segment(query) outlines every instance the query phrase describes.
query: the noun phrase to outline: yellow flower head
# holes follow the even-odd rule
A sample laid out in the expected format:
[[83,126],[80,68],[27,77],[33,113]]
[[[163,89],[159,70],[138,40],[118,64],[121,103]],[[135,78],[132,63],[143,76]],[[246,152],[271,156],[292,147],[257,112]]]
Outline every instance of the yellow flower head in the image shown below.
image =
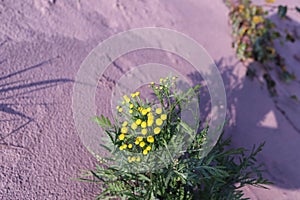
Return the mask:
[[120,112],[124,111],[122,110],[124,109],[120,107],[118,110]]
[[137,124],[136,123],[132,123],[131,126],[131,127],[133,130],[137,129]]
[[147,146],[146,149],[148,151],[152,150],[151,149],[151,146]]
[[143,141],[143,137],[139,136],[136,138],[139,142],[142,142]]
[[128,148],[130,149],[134,146],[132,144],[128,144]]
[[147,124],[144,120],[141,124],[142,129],[143,128],[146,128],[147,126]]
[[139,96],[140,94],[140,92],[136,92],[135,95],[135,96]]
[[163,122],[162,119],[158,118],[157,120],[156,118],[156,125],[161,126]]
[[252,21],[256,24],[263,22],[263,20],[262,16],[254,16],[252,19]]
[[128,128],[126,127],[122,127],[121,129],[121,133],[127,133],[128,132]]
[[135,93],[132,93],[131,96],[133,98],[136,96]]
[[161,114],[162,113],[162,109],[161,108],[157,108],[156,110],[156,114]]
[[165,114],[163,114],[159,117],[163,120],[166,120],[167,119],[167,115]]
[[148,113],[147,109],[143,109],[141,113],[143,114],[141,115],[146,115]]
[[155,134],[159,134],[161,131],[162,130],[158,127],[156,127],[155,129],[154,127],[154,132]]
[[145,149],[144,151],[143,149],[143,155],[147,155],[148,153],[149,152]]
[[129,113],[132,114],[133,112],[133,110],[129,110]]
[[151,107],[148,107],[147,110],[147,112],[150,112],[151,111]]
[[125,133],[124,135],[123,133],[119,135],[119,140],[124,140],[125,138]]
[[126,122],[125,120],[122,124],[123,127],[127,126],[128,124],[127,120]]
[[274,0],[265,0],[266,3],[274,3],[276,1]]
[[154,120],[153,119],[148,119],[147,124],[150,128],[153,124],[154,122]]
[[154,137],[153,136],[149,136],[148,135],[147,140],[149,143],[153,143],[154,141]]
[[147,134],[147,129],[142,129],[141,132],[144,136],[145,135]]
[[137,119],[135,123],[138,125],[140,125],[142,121],[141,119]]
[[135,144],[138,145],[140,143],[139,140],[136,139]]
[[123,97],[126,102],[129,103],[130,102],[130,98],[126,95],[123,96]]
[[146,145],[145,142],[141,141],[143,142],[140,142],[139,146],[140,144],[140,147],[144,147]]
[[132,108],[135,106],[132,104],[131,103],[129,107]]
[[141,161],[139,160],[141,160],[139,156],[137,158],[136,156],[136,161],[139,162]]

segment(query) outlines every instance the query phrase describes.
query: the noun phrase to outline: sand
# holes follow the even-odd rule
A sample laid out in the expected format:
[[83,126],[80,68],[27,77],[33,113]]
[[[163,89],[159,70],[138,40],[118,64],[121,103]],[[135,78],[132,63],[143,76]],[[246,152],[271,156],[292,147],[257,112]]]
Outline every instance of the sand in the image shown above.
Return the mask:
[[[275,183],[267,190],[250,187],[244,189],[246,196],[252,199],[300,199],[300,122],[300,102],[290,99],[288,94],[297,94],[300,98],[299,81],[278,86],[280,96],[274,100],[269,96],[265,86],[245,78],[246,69],[236,58],[231,45],[230,27],[228,23],[228,10],[222,1],[201,0],[174,1],[115,0],[108,1],[100,0],[47,0],[15,1],[1,0],[0,5],[0,130],[1,135],[0,150],[1,163],[0,178],[0,197],[5,200],[16,199],[91,199],[99,191],[99,187],[71,180],[77,177],[81,169],[93,168],[96,161],[81,142],[74,126],[72,108],[72,94],[75,77],[84,58],[102,41],[113,34],[139,27],[161,27],[173,29],[186,34],[193,38],[204,47],[215,61],[222,75],[227,93],[229,122],[225,134],[233,136],[233,146],[250,146],[266,141],[265,147],[258,160],[265,162],[268,172],[265,176]],[[282,47],[277,46],[286,55],[289,67],[300,77],[300,47],[299,42]],[[107,112],[109,108],[102,108],[114,83],[109,78],[117,78],[121,72],[113,69],[99,84],[100,90],[96,97],[99,107]],[[300,37],[300,14],[291,11],[289,21],[280,21],[274,16],[270,16],[281,26],[294,30]],[[148,58],[174,65],[174,60],[162,61],[163,57],[154,52]],[[139,58],[132,62],[130,55],[122,60],[132,65],[144,62]],[[300,5],[300,1],[278,1],[278,4]]]

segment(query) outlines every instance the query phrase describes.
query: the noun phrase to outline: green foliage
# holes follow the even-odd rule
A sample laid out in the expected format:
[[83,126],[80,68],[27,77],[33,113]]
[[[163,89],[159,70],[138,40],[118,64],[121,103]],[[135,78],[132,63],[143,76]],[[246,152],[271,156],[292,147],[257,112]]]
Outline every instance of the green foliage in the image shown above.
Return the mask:
[[[272,70],[275,70],[281,80],[288,82],[296,78],[294,74],[288,71],[285,60],[275,48],[273,42],[278,41],[283,44],[284,41],[295,42],[293,35],[286,30],[280,30],[272,21],[267,18],[268,14],[263,8],[262,6],[253,5],[250,0],[239,0],[234,3],[227,1],[230,11],[230,19],[232,26],[232,32],[234,40],[233,46],[236,50],[237,57],[243,62],[246,61],[255,61],[260,63],[262,73],[270,94],[273,96],[277,96],[276,84],[272,75]],[[278,14],[280,18],[286,18],[288,7],[286,6],[278,6]],[[249,68],[247,74],[252,78],[257,75],[255,70]]]
[[197,199],[222,200],[223,199],[245,199],[241,188],[247,185],[251,185],[265,188],[264,184],[270,184],[270,182],[263,178],[263,165],[257,163],[256,156],[261,151],[264,144],[262,144],[257,147],[253,146],[252,150],[248,152],[245,148],[238,148],[230,149],[230,139],[224,140],[220,139],[217,144],[205,158],[199,158],[198,145],[202,143],[207,130],[206,128],[202,133],[197,135],[194,142],[186,153],[166,167],[157,172],[141,173],[130,173],[118,170],[105,164],[85,173],[80,180],[85,181],[92,181],[101,185],[102,190],[101,194],[97,196],[97,199],[107,199],[115,197],[121,197],[122,199],[143,200],[154,199],[171,200],[176,199],[180,200]]

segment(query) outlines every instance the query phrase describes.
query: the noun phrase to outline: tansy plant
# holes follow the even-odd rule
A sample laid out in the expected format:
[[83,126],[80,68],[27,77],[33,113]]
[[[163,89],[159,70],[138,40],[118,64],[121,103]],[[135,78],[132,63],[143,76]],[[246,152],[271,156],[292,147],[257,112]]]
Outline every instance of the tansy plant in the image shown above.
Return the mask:
[[[160,80],[159,84],[149,83],[151,88],[157,100],[150,101],[141,99],[140,92],[135,92],[129,95],[125,95],[116,109],[116,116],[113,123],[106,117],[102,116],[95,120],[107,134],[111,145],[102,144],[114,157],[106,158],[96,155],[100,163],[95,170],[85,171],[80,180],[96,183],[101,186],[101,193],[95,198],[100,199],[107,199],[116,198],[136,200],[150,200],[154,199],[171,200],[208,199],[212,200],[227,199],[243,199],[243,193],[240,189],[246,185],[261,186],[270,182],[262,177],[262,165],[257,164],[256,157],[263,145],[253,149],[247,154],[244,148],[229,149],[230,140],[220,140],[212,150],[204,157],[203,151],[207,138],[208,127],[198,131],[199,121],[196,110],[193,106],[198,101],[199,86],[180,92],[175,77],[168,77]],[[191,116],[195,120],[197,125],[191,120],[185,119]]]
[[[230,15],[230,21],[232,25],[233,46],[236,50],[237,57],[244,63],[255,61],[260,65],[259,74],[256,69],[248,67],[247,75],[252,78],[257,77],[257,75],[262,74],[267,86],[269,93],[273,96],[277,96],[276,83],[272,75],[272,71],[274,71],[278,74],[280,79],[287,82],[296,78],[294,74],[288,70],[285,60],[275,48],[274,43],[277,41],[283,45],[285,41],[295,42],[293,35],[286,30],[282,30],[273,23],[268,17],[268,12],[264,10],[263,6],[253,5],[250,0],[238,0],[234,1],[230,0],[226,0],[228,6],[230,10],[229,17]],[[287,6],[278,6],[278,16],[283,19],[286,18]],[[273,0],[268,0],[267,3],[273,3]],[[300,11],[300,10],[297,6],[296,10]]]

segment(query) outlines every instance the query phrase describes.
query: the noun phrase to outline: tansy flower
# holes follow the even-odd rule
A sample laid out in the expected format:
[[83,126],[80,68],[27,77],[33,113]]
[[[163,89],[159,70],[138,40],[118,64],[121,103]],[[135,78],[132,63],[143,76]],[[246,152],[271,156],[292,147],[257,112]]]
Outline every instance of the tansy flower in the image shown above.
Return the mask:
[[124,101],[123,101],[121,102],[123,106],[126,102]]
[[137,158],[133,157],[131,159],[132,162],[136,161],[136,159]]
[[128,128],[126,127],[122,127],[121,129],[121,133],[127,133],[128,132]]
[[147,124],[144,120],[141,124],[142,129],[143,128],[146,128],[147,126]]
[[276,1],[274,0],[265,0],[266,3],[274,3]]
[[159,117],[157,120],[156,118],[156,125],[161,126],[163,122]]
[[146,149],[148,151],[152,150],[151,149],[151,146],[147,146]]
[[159,127],[155,127],[157,128],[154,128],[154,132],[155,134],[159,134],[161,130]]
[[129,103],[130,102],[130,98],[126,95],[123,96],[123,97],[126,102]]
[[144,151],[143,149],[143,155],[147,155],[148,153],[149,152],[145,149]]
[[129,110],[129,113],[132,114],[133,112],[133,110]]
[[144,147],[146,145],[145,142],[141,141],[143,142],[140,142],[139,146],[140,144],[140,147]]
[[131,103],[129,107],[132,108],[135,106],[132,104]]
[[149,136],[148,135],[147,140],[149,143],[153,143],[154,141],[154,137],[153,136]]
[[120,107],[121,106],[116,106],[116,109],[119,109]]
[[263,20],[264,19],[260,16],[254,16],[252,19],[255,24],[261,23]]
[[119,135],[119,140],[124,140],[125,136],[126,135],[122,133],[122,134]]
[[151,107],[148,107],[147,110],[147,112],[150,112],[151,111]]
[[124,127],[128,125],[128,122],[126,121],[124,121],[122,125]]
[[137,146],[140,142],[140,141],[136,139],[135,143]]
[[148,119],[147,124],[150,128],[152,126],[154,122],[153,119]]
[[141,119],[137,119],[135,123],[138,125],[140,125],[142,121]]
[[122,110],[124,109],[120,107],[118,110],[120,112],[124,111]]
[[136,161],[139,162],[140,162],[141,158],[140,160],[140,157],[136,157]]
[[136,123],[132,123],[131,127],[133,130],[137,129],[137,124]]
[[132,93],[131,96],[133,99],[135,97],[135,93]]
[[141,113],[143,114],[141,115],[146,115],[148,113],[147,109],[143,109]]
[[140,94],[140,92],[136,92],[135,95],[135,96],[139,96]]
[[141,132],[144,136],[145,135],[147,134],[147,129],[142,129]]
[[132,144],[128,144],[128,148],[130,149],[134,146]]
[[161,90],[164,88],[161,86],[158,88]]
[[166,120],[167,119],[167,115],[165,114],[163,114],[159,117],[163,120]]
[[161,108],[157,108],[156,110],[156,114],[161,114],[162,113],[162,109]]
[[151,85],[154,85],[154,82],[151,82]]
[[139,142],[142,142],[143,141],[143,137],[139,136],[136,138]]

